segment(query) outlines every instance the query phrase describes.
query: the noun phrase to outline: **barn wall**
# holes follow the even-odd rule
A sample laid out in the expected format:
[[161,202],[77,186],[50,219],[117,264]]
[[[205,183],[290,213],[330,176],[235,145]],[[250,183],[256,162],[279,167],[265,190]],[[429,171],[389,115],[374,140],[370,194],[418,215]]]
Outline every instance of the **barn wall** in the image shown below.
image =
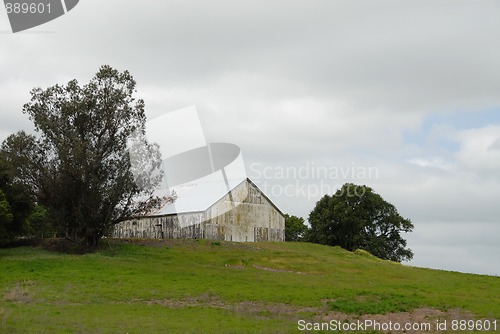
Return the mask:
[[203,213],[186,213],[188,214],[183,214],[155,217],[146,217],[123,222],[116,225],[112,233],[112,237],[119,238],[166,238],[170,239],[185,238],[203,238],[200,233],[200,224],[202,220]]
[[[206,225],[213,228],[216,227],[223,231],[223,236],[217,235],[219,239],[223,238],[227,241],[249,242],[265,240],[274,241],[284,241],[284,218],[281,214],[254,185],[249,182],[244,182],[207,210],[204,214],[204,220]],[[237,203],[231,202],[230,198],[245,198],[243,202]],[[232,206],[230,210],[227,209]]]
[[[179,214],[160,217],[149,217],[123,222],[115,226],[112,236],[118,238],[197,238],[243,242],[264,241],[284,241],[284,217],[251,182],[243,182],[220,200],[204,212]],[[244,198],[243,202],[234,202],[230,199],[235,200]]]

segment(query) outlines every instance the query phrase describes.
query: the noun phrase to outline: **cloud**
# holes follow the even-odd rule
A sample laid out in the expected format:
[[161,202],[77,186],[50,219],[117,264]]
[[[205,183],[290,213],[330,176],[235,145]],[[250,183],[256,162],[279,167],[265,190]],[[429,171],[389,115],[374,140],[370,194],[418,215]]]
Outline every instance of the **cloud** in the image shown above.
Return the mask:
[[459,135],[461,142],[460,150],[457,154],[457,160],[468,170],[479,175],[486,176],[486,175],[499,177],[498,172],[500,169],[500,151],[498,148],[500,145],[500,125],[491,125],[483,128],[461,131]]
[[471,221],[467,224],[453,224],[455,223],[433,221],[426,224],[417,225],[413,233],[408,235],[408,239],[409,245],[416,244],[420,246],[418,252],[415,252],[415,257],[411,263],[417,266],[426,266],[437,269],[444,268],[451,270],[474,273],[479,273],[491,275],[500,275],[500,261],[498,258],[495,243],[496,236],[500,234],[500,225],[496,223],[480,223],[475,221]]
[[[340,99],[305,94],[301,89],[301,83],[291,82],[278,77],[244,72],[235,72],[221,77],[208,86],[187,89],[163,87],[140,89],[147,98],[148,109],[153,116],[163,108],[185,106],[191,104],[197,104],[209,141],[233,141],[244,149],[244,154],[261,160],[321,158],[325,153],[336,154],[357,151],[389,151],[402,148],[403,139],[401,135],[401,128],[412,127],[418,116],[411,114],[403,114],[395,117],[393,112],[382,109],[361,110]],[[393,119],[391,123],[386,122],[388,118]]]
[[[147,6],[118,0],[102,2],[89,0],[67,15],[44,26],[59,33],[43,35],[44,43],[35,46],[45,52],[32,62],[35,72],[54,55],[61,54],[65,59],[54,56],[49,64],[74,73],[89,69],[89,64],[108,62],[128,68],[148,81],[188,86],[206,84],[226,73],[244,70],[254,73],[264,73],[291,81],[302,83],[305,91],[328,96],[334,95],[341,99],[366,108],[398,108],[400,112],[414,111],[430,106],[458,106],[498,101],[496,90],[500,70],[495,66],[500,50],[495,42],[500,26],[495,13],[499,6],[494,2],[485,2],[480,6],[469,2],[441,1],[438,5],[433,1],[381,2],[351,1],[288,1],[235,3],[231,1],[214,1],[206,4],[195,1],[150,1]],[[15,43],[12,47],[25,49],[27,55],[31,54],[33,44],[42,39],[25,33],[22,38],[30,43]],[[83,65],[75,60],[85,58]],[[15,63],[31,57],[24,56]]]
[[374,187],[379,190],[383,197],[394,203],[402,213],[423,223],[431,221],[446,221],[456,223],[465,223],[469,221],[488,222],[497,222],[500,215],[500,209],[496,203],[496,199],[500,197],[500,181],[483,177],[458,169],[448,171],[435,168],[422,167],[407,163],[391,162],[384,162],[380,167],[379,179],[374,182]]
[[29,92],[31,88],[29,82],[22,80],[14,80],[5,82],[0,81],[0,101],[2,101],[0,112],[3,121],[0,124],[0,141],[4,139],[9,135],[20,130],[24,130],[29,132],[33,128],[29,120],[27,115],[22,114],[23,104],[29,101],[30,97]]
[[432,157],[427,159],[423,158],[417,158],[408,160],[409,163],[422,167],[436,168],[439,169],[446,171],[450,171],[455,167],[451,163],[440,157]]
[[496,151],[500,150],[500,139],[497,139],[496,141],[491,144],[488,148],[488,150],[491,150]]

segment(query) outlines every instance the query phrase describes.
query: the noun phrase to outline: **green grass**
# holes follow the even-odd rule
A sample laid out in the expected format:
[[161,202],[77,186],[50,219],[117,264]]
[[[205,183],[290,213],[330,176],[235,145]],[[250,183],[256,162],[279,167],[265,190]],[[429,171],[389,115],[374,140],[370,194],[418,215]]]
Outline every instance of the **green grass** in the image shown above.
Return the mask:
[[364,252],[348,252],[338,248],[305,243],[237,243],[188,240],[172,240],[150,246],[133,243],[111,241],[95,253],[83,255],[58,254],[35,248],[25,247],[0,250],[0,333],[263,333],[282,333],[297,332],[297,320],[319,321],[334,311],[353,317],[407,311],[425,307],[444,311],[454,309],[470,313],[476,318],[500,319],[500,278],[410,267],[377,259]]

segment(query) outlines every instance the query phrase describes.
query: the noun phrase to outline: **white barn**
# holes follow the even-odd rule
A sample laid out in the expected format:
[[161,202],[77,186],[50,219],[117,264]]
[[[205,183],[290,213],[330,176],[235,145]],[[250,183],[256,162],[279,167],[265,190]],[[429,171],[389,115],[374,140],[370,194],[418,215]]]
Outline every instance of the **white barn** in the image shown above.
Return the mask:
[[114,226],[111,236],[117,238],[164,238],[168,239],[185,238],[220,240],[242,242],[271,241],[285,241],[285,219],[283,214],[265,194],[250,180],[246,178],[242,180],[230,180],[226,183],[222,182],[193,184],[177,189],[178,197],[173,204],[167,204],[158,211],[146,216],[122,222]]

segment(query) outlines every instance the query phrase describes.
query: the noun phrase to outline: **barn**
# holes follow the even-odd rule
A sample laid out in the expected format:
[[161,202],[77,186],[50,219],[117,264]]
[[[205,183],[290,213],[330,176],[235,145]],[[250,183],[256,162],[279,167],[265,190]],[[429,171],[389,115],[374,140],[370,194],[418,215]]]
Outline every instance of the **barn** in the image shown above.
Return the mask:
[[244,242],[271,241],[284,241],[285,218],[283,214],[271,200],[250,179],[246,178],[242,180],[231,180],[224,182],[208,182],[189,184],[175,189],[178,198],[172,203],[168,203],[156,211],[145,216],[122,222],[116,225],[111,235],[116,238],[126,238],[205,239]]

